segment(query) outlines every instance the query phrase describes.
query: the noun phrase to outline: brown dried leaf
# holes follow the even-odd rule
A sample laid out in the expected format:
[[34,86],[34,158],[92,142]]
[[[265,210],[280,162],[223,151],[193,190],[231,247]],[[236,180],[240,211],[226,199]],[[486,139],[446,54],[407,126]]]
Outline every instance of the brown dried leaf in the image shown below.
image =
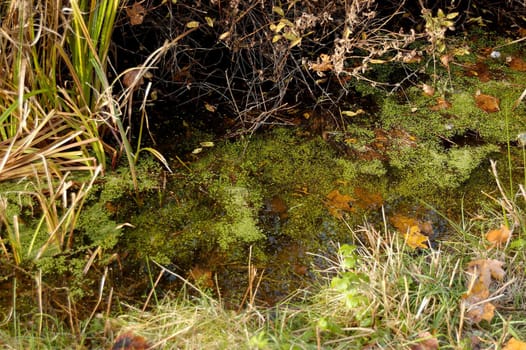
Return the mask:
[[475,102],[478,108],[482,109],[483,110],[488,113],[491,113],[500,111],[500,107],[499,106],[500,100],[497,98],[493,96],[484,94],[482,94],[478,90],[475,96]]
[[472,322],[477,323],[483,320],[491,321],[494,315],[495,306],[486,300],[487,300],[490,294],[489,287],[493,279],[500,280],[504,278],[505,272],[502,268],[504,263],[493,259],[479,259],[469,263],[467,271],[473,277],[468,281],[469,291],[463,296],[464,304],[467,308],[466,315]]
[[132,69],[134,70],[130,70],[124,74],[123,80],[123,84],[125,88],[130,88],[133,84],[133,89],[135,90],[139,87],[144,83],[144,81],[143,77],[140,77],[136,83],[135,81],[137,76],[139,75],[140,71],[137,69]]
[[194,283],[200,287],[206,287],[210,288],[214,287],[214,283],[212,273],[212,271],[206,268],[205,268],[198,266],[194,266],[189,272],[189,276]]
[[383,204],[383,196],[379,193],[371,192],[364,188],[360,187],[356,187],[354,190],[354,194],[356,198],[356,205],[363,209],[372,209],[381,207]]
[[135,2],[131,7],[127,7],[126,9],[126,13],[132,26],[142,24],[145,16],[146,14],[146,10],[142,5],[141,3],[137,2]]
[[523,59],[516,57],[508,57],[507,60],[509,67],[513,70],[521,72],[525,72],[526,70],[526,63]]
[[486,82],[490,80],[491,78],[491,74],[489,70],[489,66],[485,63],[480,61],[472,65],[468,65],[465,70],[465,75],[471,77],[476,77],[482,82]]
[[418,334],[418,338],[417,343],[410,346],[410,350],[435,350],[439,348],[439,344],[437,339],[430,334],[432,333],[425,331],[427,332],[422,332]]
[[278,195],[274,195],[271,199],[267,204],[268,211],[273,214],[278,215],[280,219],[284,219],[288,218],[288,207],[283,198]]
[[503,225],[500,225],[502,226],[498,229],[491,230],[486,234],[486,238],[490,243],[492,248],[493,247],[501,247],[501,246],[506,244],[508,241],[511,235],[511,231],[507,226]]
[[309,62],[309,68],[314,71],[318,73],[328,71],[330,71],[334,69],[334,67],[331,61],[331,56],[326,54],[321,54],[319,58],[316,63]]
[[454,58],[452,54],[445,54],[447,55],[442,55],[440,58],[440,60],[443,66],[446,66],[444,67],[449,68],[449,64]]
[[412,226],[417,226],[420,231],[428,235],[432,235],[433,231],[432,225],[430,221],[425,221],[423,222],[414,218],[398,214],[396,214],[389,218],[389,220],[391,223],[399,232],[404,233],[408,231]]
[[467,308],[466,317],[470,320],[475,323],[481,322],[482,320],[491,321],[494,316],[495,307],[492,303],[488,302],[484,302],[484,298],[470,297],[466,299],[465,298],[464,302]]
[[351,196],[342,194],[337,190],[332,190],[327,196],[327,200],[325,203],[331,215],[337,218],[342,218],[343,212],[352,212],[353,210],[351,205],[354,200]]
[[136,335],[131,332],[127,332],[118,336],[113,345],[111,349],[114,350],[119,350],[123,349],[132,350],[130,349],[137,350],[143,350],[150,349],[150,346],[146,340],[146,339],[141,336]]
[[477,277],[484,286],[488,289],[493,277],[495,280],[501,280],[505,277],[505,272],[502,267],[504,264],[503,262],[493,259],[481,259],[472,261],[468,265],[468,273],[470,273]]
[[435,88],[434,87],[427,84],[423,84],[422,87],[423,94],[427,96],[433,96],[435,92]]
[[448,109],[452,106],[450,102],[449,102],[445,99],[441,97],[440,97],[436,99],[437,103],[436,105],[429,107],[431,110],[436,111],[447,109]]

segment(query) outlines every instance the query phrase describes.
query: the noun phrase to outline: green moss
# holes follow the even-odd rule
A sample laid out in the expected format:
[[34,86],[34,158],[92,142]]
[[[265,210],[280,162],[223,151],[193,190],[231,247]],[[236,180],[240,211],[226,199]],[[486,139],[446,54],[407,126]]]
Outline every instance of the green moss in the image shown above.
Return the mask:
[[80,246],[99,247],[105,250],[113,248],[118,242],[121,233],[117,226],[118,225],[111,217],[111,215],[103,202],[97,202],[86,207],[81,213],[77,226],[82,234]]
[[210,229],[211,233],[217,235],[217,241],[221,250],[226,251],[231,247],[236,245],[253,243],[263,238],[261,231],[258,227],[257,213],[261,205],[261,199],[257,190],[251,189],[247,187],[237,186],[230,186],[219,183],[215,183],[210,192],[213,197],[222,208],[224,210],[223,215],[212,223]]

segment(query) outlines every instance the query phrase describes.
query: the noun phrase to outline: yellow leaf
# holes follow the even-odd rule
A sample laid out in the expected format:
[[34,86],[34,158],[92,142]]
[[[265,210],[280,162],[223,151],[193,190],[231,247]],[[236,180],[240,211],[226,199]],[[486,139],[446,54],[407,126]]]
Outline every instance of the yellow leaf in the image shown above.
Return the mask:
[[208,141],[204,142],[200,142],[200,145],[203,147],[214,147],[214,142]]
[[458,47],[453,49],[453,55],[456,56],[463,56],[471,54],[470,49],[467,47]]
[[341,114],[349,117],[353,117],[360,114],[364,113],[364,110],[360,109],[359,109],[355,111],[341,111]]
[[408,233],[407,231],[404,236],[407,245],[414,249],[419,248],[428,248],[426,243],[427,243],[428,238],[424,235],[421,233],[420,228],[416,225],[409,227]]
[[343,37],[344,39],[348,39],[351,33],[351,29],[350,31],[349,27],[346,26],[344,30]]
[[207,24],[209,27],[213,27],[214,24],[214,20],[210,17],[206,16],[205,19],[207,23]]
[[522,341],[516,339],[512,337],[502,349],[503,350],[526,350],[526,343]]
[[283,34],[283,38],[284,37],[288,40],[292,42],[296,41],[297,39],[298,41],[298,36],[296,35],[292,32],[287,32]]
[[289,48],[292,48],[300,44],[302,40],[302,38],[300,37],[295,40],[291,41],[290,45],[289,43]]
[[283,28],[287,25],[285,21],[281,21],[277,24],[272,24],[270,25],[270,29],[276,33],[280,32]]
[[382,64],[386,62],[385,60],[377,59],[372,59],[368,62],[372,64]]
[[206,102],[204,102],[205,108],[207,110],[210,112],[215,112],[217,108],[214,106]]
[[199,26],[199,22],[195,21],[191,21],[187,23],[186,26],[188,28],[195,28]]
[[294,28],[295,26],[292,22],[285,18],[281,18],[283,19],[280,19],[280,25],[281,23],[285,26],[288,26],[290,28]]
[[224,40],[230,36],[230,32],[228,31],[223,33],[219,36],[219,40]]
[[493,319],[494,315],[495,306],[492,303],[488,302],[484,304],[483,311],[481,317],[482,319],[487,321],[489,322]]
[[282,36],[278,34],[279,35],[274,35],[272,39],[272,43],[274,43],[278,41],[282,38]]
[[282,8],[277,6],[273,6],[272,11],[276,13],[282,17],[284,17],[284,12]]
[[507,227],[504,225],[500,225],[502,226],[498,229],[490,230],[486,235],[486,239],[491,243],[491,247],[499,247],[507,243],[511,235],[511,230]]
[[467,309],[466,313],[466,317],[472,322],[477,323],[481,322],[482,320],[491,321],[494,315],[495,306],[489,302],[485,301],[485,298],[483,299],[475,297],[470,297],[464,300]]

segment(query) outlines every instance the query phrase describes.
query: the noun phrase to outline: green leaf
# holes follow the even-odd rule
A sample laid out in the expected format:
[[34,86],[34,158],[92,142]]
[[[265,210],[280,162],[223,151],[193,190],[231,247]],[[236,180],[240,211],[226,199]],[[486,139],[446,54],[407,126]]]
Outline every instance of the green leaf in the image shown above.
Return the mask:
[[331,287],[339,291],[345,291],[350,287],[350,283],[348,279],[346,278],[334,277],[331,281]]
[[510,248],[515,249],[522,249],[526,247],[526,240],[524,239],[518,238],[520,239],[513,240],[510,244]]

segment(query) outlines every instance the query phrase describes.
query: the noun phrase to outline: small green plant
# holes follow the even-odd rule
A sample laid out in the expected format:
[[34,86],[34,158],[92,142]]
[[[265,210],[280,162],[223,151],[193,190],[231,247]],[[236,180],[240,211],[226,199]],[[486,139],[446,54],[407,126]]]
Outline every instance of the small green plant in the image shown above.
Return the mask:
[[422,14],[426,23],[425,24],[425,29],[428,39],[432,46],[431,47],[432,52],[443,53],[446,49],[446,39],[445,34],[447,30],[454,30],[454,20],[459,14],[456,12],[445,14],[442,9],[438,9],[436,16],[433,16],[431,11],[427,9],[423,9]]
[[[341,293],[346,307],[355,310],[359,310],[370,302],[367,297],[363,292],[364,286],[370,282],[368,276],[361,272],[357,272],[355,269],[360,262],[360,258],[356,252],[356,246],[345,244],[340,247],[338,253],[341,272],[338,273],[338,276],[332,278],[330,283],[331,287]],[[361,320],[366,316],[367,310],[363,310],[366,312],[358,313],[356,317]]]

